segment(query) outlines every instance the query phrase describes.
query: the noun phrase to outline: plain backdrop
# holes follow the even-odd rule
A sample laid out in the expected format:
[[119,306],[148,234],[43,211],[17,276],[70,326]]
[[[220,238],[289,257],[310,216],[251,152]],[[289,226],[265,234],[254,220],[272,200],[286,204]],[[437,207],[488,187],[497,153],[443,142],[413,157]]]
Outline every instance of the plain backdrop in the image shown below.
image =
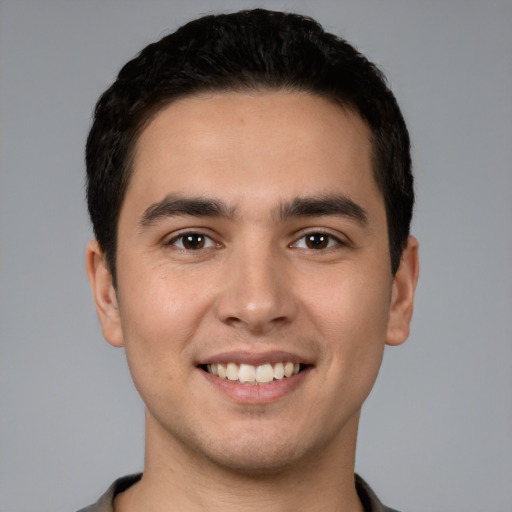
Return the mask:
[[143,468],[143,406],[132,385],[121,349],[113,349],[103,341],[97,322],[84,269],[84,247],[91,235],[85,207],[83,149],[95,101],[126,61],[151,42],[200,14],[257,6],[301,12],[316,17],[327,29],[348,39],[384,70],[403,110],[411,132],[418,198],[413,229],[421,244],[421,273],[411,337],[403,347],[387,348],[379,380],[363,411],[356,467],[386,503],[406,512],[509,511],[512,473],[512,1],[344,0],[233,1],[129,0],[0,0],[0,452],[0,512],[71,512],[96,500],[114,478]]

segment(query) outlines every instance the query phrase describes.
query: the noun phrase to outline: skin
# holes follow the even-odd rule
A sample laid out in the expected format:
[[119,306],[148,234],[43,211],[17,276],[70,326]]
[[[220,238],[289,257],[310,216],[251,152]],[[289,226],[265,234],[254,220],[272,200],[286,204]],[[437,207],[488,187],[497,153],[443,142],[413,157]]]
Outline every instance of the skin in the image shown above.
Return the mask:
[[[362,510],[352,482],[359,411],[377,376],[385,344],[398,345],[407,339],[418,272],[417,241],[410,237],[396,276],[391,275],[384,201],[372,175],[370,131],[359,117],[319,97],[293,92],[263,92],[249,94],[225,93],[181,99],[162,110],[145,129],[137,142],[132,176],[121,211],[118,230],[117,286],[115,290],[102,251],[94,240],[87,247],[87,268],[104,336],[114,346],[124,346],[134,382],[146,405],[146,459],[143,479],[116,499],[116,510],[262,510]],[[244,388],[207,374],[199,365],[224,358],[280,357],[275,351],[284,351],[308,369],[270,393],[244,395]],[[281,215],[296,198],[321,198],[346,198],[362,209],[365,219],[346,213]],[[149,215],[165,199],[212,199],[223,205],[222,215],[173,214]],[[184,244],[183,232],[190,234],[197,248]]]

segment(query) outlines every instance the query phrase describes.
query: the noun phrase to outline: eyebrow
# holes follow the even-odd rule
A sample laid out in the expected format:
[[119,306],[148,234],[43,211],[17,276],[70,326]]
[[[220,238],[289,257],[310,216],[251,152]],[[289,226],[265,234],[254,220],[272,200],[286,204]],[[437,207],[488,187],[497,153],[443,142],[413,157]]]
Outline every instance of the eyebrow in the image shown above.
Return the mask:
[[332,195],[324,195],[317,197],[299,197],[288,203],[281,205],[278,210],[278,216],[280,220],[285,220],[292,217],[319,216],[340,216],[350,218],[365,226],[368,222],[368,214],[364,208],[345,195],[334,194]]
[[215,199],[196,197],[191,198],[179,196],[168,195],[160,201],[154,203],[145,210],[140,221],[140,226],[144,228],[149,227],[153,225],[163,218],[181,216],[208,217],[221,217],[231,219],[234,214],[234,210],[229,208],[222,202]]
[[[144,212],[139,223],[142,228],[146,228],[156,224],[159,220],[170,217],[183,216],[220,218],[233,219],[235,215],[235,207],[229,207],[223,202],[214,198],[188,197],[169,195],[159,201],[152,204]],[[336,194],[311,197],[298,197],[289,202],[278,205],[274,213],[277,220],[284,221],[294,217],[321,216],[341,216],[353,219],[362,225],[367,225],[368,219],[366,210],[345,195]]]

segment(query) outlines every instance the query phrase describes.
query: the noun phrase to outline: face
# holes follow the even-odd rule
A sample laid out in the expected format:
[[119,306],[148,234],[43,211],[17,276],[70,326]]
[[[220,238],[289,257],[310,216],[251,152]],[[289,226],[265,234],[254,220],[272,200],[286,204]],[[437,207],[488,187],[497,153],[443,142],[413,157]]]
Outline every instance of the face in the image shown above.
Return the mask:
[[385,343],[397,344],[406,339],[417,271],[415,244],[410,242],[397,277],[391,275],[384,202],[372,175],[370,134],[365,124],[356,116],[318,97],[297,93],[275,92],[247,94],[226,93],[182,99],[163,109],[144,130],[137,143],[132,176],[121,211],[118,230],[117,269],[118,289],[114,290],[100,250],[94,242],[88,248],[88,268],[105,337],[115,346],[125,346],[132,377],[147,407],[148,445],[168,447],[220,466],[249,472],[276,469],[354,446],[360,408],[377,376]]

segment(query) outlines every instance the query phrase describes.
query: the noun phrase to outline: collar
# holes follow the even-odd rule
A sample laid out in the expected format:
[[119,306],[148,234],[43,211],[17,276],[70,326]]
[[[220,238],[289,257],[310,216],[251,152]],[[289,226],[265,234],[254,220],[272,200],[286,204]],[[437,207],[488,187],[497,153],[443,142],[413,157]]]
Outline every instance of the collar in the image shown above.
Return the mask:
[[[78,511],[81,512],[114,512],[113,504],[115,496],[129,488],[141,479],[142,473],[126,476],[115,481],[105,493],[100,498],[96,503]],[[355,474],[355,482],[356,490],[365,512],[398,512],[395,510],[384,506],[370,487],[359,475]]]

